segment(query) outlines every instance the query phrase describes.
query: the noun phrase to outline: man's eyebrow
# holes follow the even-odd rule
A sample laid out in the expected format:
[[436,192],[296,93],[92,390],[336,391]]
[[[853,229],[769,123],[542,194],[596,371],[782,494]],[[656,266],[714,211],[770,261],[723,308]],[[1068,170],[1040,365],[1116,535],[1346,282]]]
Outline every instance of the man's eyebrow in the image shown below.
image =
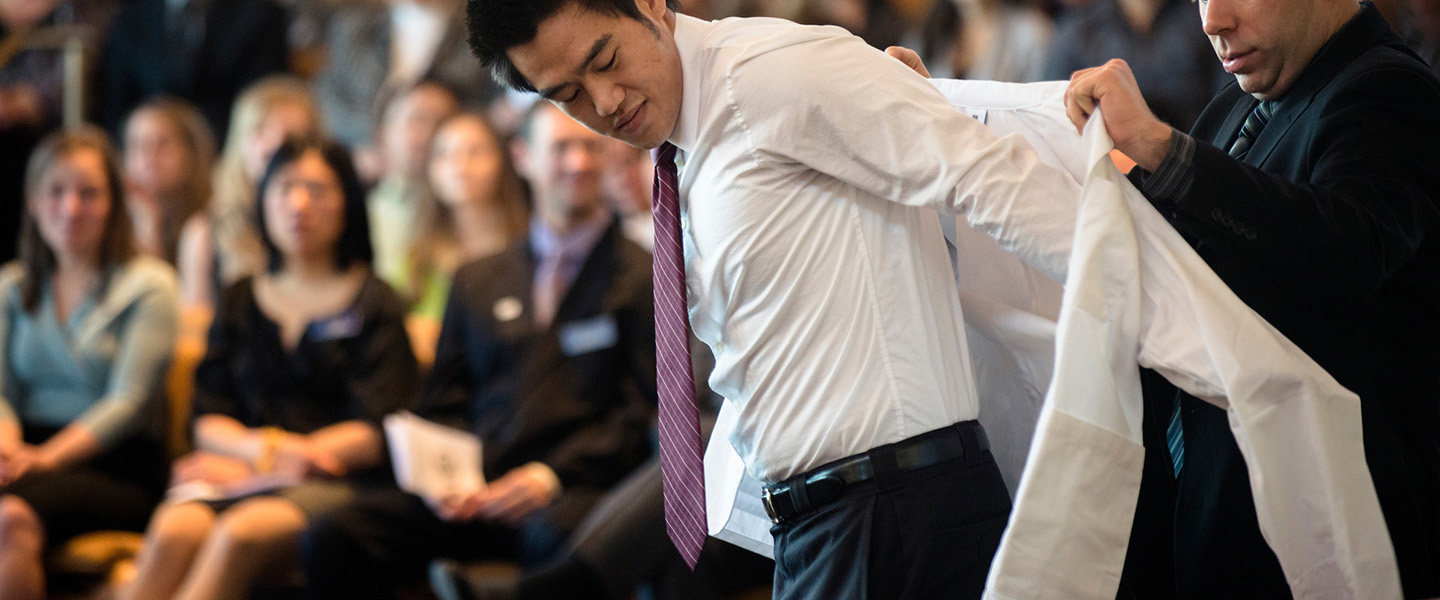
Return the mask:
[[[584,60],[575,70],[574,72],[577,77],[583,75],[590,65],[610,42],[612,38],[612,34],[605,34],[599,38],[593,43]],[[547,99],[551,99],[557,93],[570,84],[568,82],[552,87],[543,89],[538,91],[541,97]]]

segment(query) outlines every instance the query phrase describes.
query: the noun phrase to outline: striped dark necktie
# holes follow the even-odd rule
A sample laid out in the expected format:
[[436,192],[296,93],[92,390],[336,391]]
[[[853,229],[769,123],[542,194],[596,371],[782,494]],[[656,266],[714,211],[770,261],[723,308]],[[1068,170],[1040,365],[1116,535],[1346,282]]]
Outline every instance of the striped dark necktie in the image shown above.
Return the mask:
[[[1273,103],[1268,101],[1260,101],[1246,118],[1235,141],[1227,154],[1238,160],[1244,160],[1257,137],[1272,117],[1274,108]],[[1178,478],[1183,469],[1185,452],[1180,400],[1177,398],[1168,421],[1166,435],[1168,448],[1170,452],[1174,476]]]
[[1272,102],[1261,100],[1246,119],[1242,126],[1238,136],[1229,151],[1229,155],[1239,160],[1243,161],[1247,155],[1253,143],[1272,116],[1274,108]]
[[656,333],[659,434],[666,529],[676,548],[689,566],[694,569],[706,536],[705,497],[698,406],[695,395],[689,348],[686,276],[679,216],[678,171],[674,162],[677,148],[668,142],[656,149],[653,194],[653,212],[655,235],[653,262]]

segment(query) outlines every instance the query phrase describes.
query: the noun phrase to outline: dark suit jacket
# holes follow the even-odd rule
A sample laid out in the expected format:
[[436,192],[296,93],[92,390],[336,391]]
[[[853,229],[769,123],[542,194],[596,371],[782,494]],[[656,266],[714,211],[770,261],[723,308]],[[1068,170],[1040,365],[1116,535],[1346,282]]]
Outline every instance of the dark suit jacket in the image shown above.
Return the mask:
[[[1276,101],[1274,116],[1255,141],[1243,165],[1225,153],[1256,100],[1232,84],[1220,93],[1197,121],[1192,185],[1175,198],[1151,199],[1235,293],[1361,398],[1366,456],[1396,551],[1407,597],[1440,597],[1440,82],[1391,32],[1374,6],[1366,3],[1360,14],[1329,40],[1287,93]],[[1222,411],[1190,396],[1182,399],[1186,464],[1178,483],[1167,477],[1147,477],[1146,486],[1175,485],[1175,569],[1180,596],[1197,598],[1282,598],[1290,595],[1278,563],[1259,533],[1244,464]],[[1174,394],[1151,393],[1147,410],[1168,416]],[[1165,418],[1151,419],[1150,440],[1162,440]]]
[[599,240],[558,308],[552,326],[542,329],[533,323],[532,284],[535,261],[528,242],[522,241],[497,255],[462,266],[455,274],[421,414],[442,423],[475,431],[483,440],[484,475],[491,479],[532,461],[544,462],[559,475],[566,495],[608,489],[650,454],[649,431],[656,400],[652,267],[649,253],[630,243],[613,223]]
[[177,96],[196,104],[213,128],[218,142],[224,140],[234,99],[247,85],[266,75],[285,71],[288,63],[287,31],[288,21],[285,11],[272,0],[188,0],[196,16],[188,27],[173,29],[167,24],[166,0],[135,0],[124,7],[113,24],[100,76],[98,108],[101,125],[116,135],[131,109],[158,93]]

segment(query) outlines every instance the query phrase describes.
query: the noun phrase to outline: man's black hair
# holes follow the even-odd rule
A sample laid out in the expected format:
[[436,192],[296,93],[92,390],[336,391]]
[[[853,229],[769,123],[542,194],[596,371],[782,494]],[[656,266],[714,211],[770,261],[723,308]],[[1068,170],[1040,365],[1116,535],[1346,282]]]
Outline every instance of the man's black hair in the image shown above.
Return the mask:
[[[610,16],[631,18],[648,24],[634,0],[466,0],[467,40],[472,51],[497,82],[513,89],[535,92],[535,88],[511,63],[506,52],[511,48],[529,43],[534,39],[540,24],[563,9],[570,7]],[[666,0],[669,10],[679,9],[679,0]]]

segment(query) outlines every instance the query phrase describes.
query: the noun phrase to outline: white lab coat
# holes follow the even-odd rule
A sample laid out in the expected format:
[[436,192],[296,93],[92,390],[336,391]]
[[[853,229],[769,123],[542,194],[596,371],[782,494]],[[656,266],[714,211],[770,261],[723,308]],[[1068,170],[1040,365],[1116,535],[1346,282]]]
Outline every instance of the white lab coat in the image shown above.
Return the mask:
[[[1024,135],[1046,162],[1070,173],[1077,181],[1077,197],[1037,199],[1078,214],[1063,301],[1055,318],[1058,286],[960,221],[954,230],[958,279],[982,399],[980,413],[1007,481],[1015,489],[1015,507],[987,583],[987,599],[1112,599],[1118,586],[1142,476],[1141,397],[1136,364],[1152,368],[1189,393],[1224,409],[1247,464],[1261,531],[1278,558],[1296,598],[1381,599],[1402,597],[1395,557],[1364,458],[1359,400],[1238,299],[1109,161],[1110,142],[1097,114],[1080,137],[1065,117],[1061,100],[1066,83],[1017,84],[937,80],[935,84],[955,105],[999,133]],[[744,468],[725,446],[727,419],[723,412],[706,458],[711,533],[766,554],[770,541],[758,500],[748,493],[735,496]]]

